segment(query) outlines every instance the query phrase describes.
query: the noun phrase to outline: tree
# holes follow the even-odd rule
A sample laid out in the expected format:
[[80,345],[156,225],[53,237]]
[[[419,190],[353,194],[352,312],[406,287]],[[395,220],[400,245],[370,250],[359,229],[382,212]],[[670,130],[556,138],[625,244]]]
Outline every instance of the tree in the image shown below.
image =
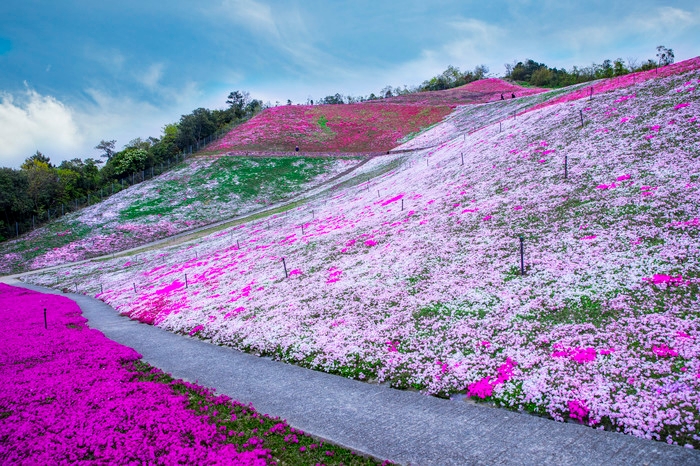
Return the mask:
[[630,71],[625,65],[625,61],[621,58],[619,58],[614,61],[613,66],[614,76],[620,76],[628,74]]
[[250,94],[244,91],[242,92],[237,90],[231,92],[227,98],[226,103],[229,104],[229,110],[233,113],[233,117],[239,119],[243,117],[245,113],[245,109],[246,105],[250,102]]
[[51,167],[50,158],[46,156],[37,150],[35,154],[25,159],[24,163],[21,165],[21,169],[26,170],[32,168],[38,162],[45,164]]
[[145,170],[148,154],[146,150],[138,148],[128,148],[115,154],[112,161],[111,160],[114,170],[114,175],[118,177]]
[[217,127],[211,111],[205,108],[199,108],[194,110],[191,114],[182,116],[178,125],[178,133],[176,141],[178,146],[183,149],[195,144],[200,140],[214,133]]
[[657,51],[656,57],[658,58],[659,66],[664,66],[669,65],[674,63],[675,58],[673,50],[660,45],[656,47]]
[[105,157],[109,161],[115,153],[115,148],[116,140],[101,140],[99,144],[95,146],[95,149],[102,151],[101,157]]
[[28,187],[27,175],[25,170],[18,170],[2,167],[0,170],[0,211],[5,222],[9,225],[20,218],[26,216],[31,210],[29,200],[26,195]]

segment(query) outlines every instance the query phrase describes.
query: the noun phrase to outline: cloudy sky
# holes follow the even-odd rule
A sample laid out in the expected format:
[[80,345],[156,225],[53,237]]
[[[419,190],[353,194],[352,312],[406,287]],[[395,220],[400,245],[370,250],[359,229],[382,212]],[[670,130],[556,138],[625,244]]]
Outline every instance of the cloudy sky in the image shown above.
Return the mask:
[[504,73],[504,64],[528,58],[557,67],[585,66],[609,58],[654,58],[656,45],[671,47],[678,61],[700,55],[700,8],[695,0],[666,1],[636,0],[613,1],[517,0],[491,2],[460,0],[410,1],[259,0],[139,1],[97,2],[90,0],[3,0],[0,4],[0,166],[16,167],[38,149],[56,162],[75,157],[97,157],[94,147],[101,139],[116,139],[119,148],[135,137],[159,136],[163,126],[198,107],[223,108],[229,91],[246,90],[263,101],[302,102],[335,93],[365,95],[390,86],[415,85],[453,65],[466,70],[485,63],[496,77]]

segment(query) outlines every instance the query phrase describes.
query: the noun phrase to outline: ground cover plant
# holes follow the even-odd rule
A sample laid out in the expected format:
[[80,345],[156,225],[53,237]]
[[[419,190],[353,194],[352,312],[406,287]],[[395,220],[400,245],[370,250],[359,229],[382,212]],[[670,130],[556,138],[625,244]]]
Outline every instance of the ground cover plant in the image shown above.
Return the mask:
[[534,95],[547,91],[545,89],[534,87],[525,87],[496,78],[488,78],[475,81],[465,85],[446,90],[420,92],[391,97],[375,101],[369,101],[368,104],[386,103],[403,104],[436,105],[447,105],[451,106],[473,104],[480,104],[502,100],[501,95],[507,100],[512,99],[513,93],[518,97]]
[[[0,344],[0,383],[0,461],[4,464],[57,464],[81,462],[119,464],[145,463],[152,464],[358,464],[379,464],[374,461],[333,445],[327,445],[290,426],[282,420],[257,413],[251,405],[245,405],[198,385],[175,379],[141,361],[136,352],[106,338],[101,332],[89,329],[76,304],[65,297],[40,293],[0,284],[0,311],[7,334]],[[43,317],[43,309],[47,311],[46,328]]]
[[297,147],[303,152],[384,152],[396,146],[399,140],[408,134],[438,122],[452,111],[449,105],[427,106],[423,105],[359,104],[313,106],[307,105],[281,106],[267,109],[246,123],[234,129],[222,139],[207,147],[208,151],[217,152],[233,150],[268,151],[295,151]]
[[[700,71],[690,66],[685,72],[607,91],[588,99],[561,102],[480,127],[481,110],[462,112],[446,133],[438,125],[420,136],[428,149],[376,158],[362,168],[368,171],[391,162],[394,168],[359,184],[347,186],[271,222],[248,223],[166,251],[154,251],[138,261],[112,260],[32,276],[31,281],[62,287],[78,282],[126,315],[174,331],[337,374],[445,396],[458,393],[515,409],[691,447],[699,447],[700,358],[698,209],[700,202]],[[505,112],[512,102],[486,104],[490,111]],[[524,276],[519,265],[522,236]],[[474,128],[469,133],[455,134],[459,128]]]
[[191,159],[181,166],[165,174],[120,192],[102,202],[61,218],[15,240],[0,243],[0,274],[36,269],[120,251],[217,221],[244,214],[281,201],[321,183],[339,173],[358,164],[361,160],[357,158],[269,157],[224,157],[210,156]]

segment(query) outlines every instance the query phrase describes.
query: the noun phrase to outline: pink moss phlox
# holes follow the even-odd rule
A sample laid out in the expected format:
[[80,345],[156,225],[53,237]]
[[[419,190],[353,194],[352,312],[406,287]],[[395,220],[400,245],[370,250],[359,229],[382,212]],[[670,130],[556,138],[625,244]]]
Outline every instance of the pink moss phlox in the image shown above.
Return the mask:
[[675,349],[671,348],[665,344],[655,345],[652,347],[652,351],[657,357],[661,358],[674,357],[678,356],[678,352]]
[[573,400],[568,402],[569,413],[569,417],[578,421],[583,422],[588,415],[590,410],[586,405],[584,401],[580,400]]

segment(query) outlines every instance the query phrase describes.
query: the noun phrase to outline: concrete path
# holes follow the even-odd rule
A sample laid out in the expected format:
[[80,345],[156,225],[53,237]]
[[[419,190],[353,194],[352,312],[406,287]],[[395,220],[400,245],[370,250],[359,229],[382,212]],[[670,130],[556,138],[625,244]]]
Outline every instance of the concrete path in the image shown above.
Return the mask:
[[[262,358],[175,334],[119,316],[111,307],[100,301],[83,295],[65,294],[80,306],[91,327],[99,329],[109,338],[137,350],[146,362],[180,378],[212,388],[241,402],[252,402],[258,411],[286,419],[290,425],[316,436],[359,452],[400,464],[421,465],[485,465],[504,464],[531,465],[552,464],[557,465],[590,464],[671,465],[700,464],[700,452],[614,433],[599,431],[578,424],[561,423],[528,415],[461,402],[446,400],[369,384]],[[6,278],[6,283],[42,292],[59,294],[55,290],[26,284]]]

